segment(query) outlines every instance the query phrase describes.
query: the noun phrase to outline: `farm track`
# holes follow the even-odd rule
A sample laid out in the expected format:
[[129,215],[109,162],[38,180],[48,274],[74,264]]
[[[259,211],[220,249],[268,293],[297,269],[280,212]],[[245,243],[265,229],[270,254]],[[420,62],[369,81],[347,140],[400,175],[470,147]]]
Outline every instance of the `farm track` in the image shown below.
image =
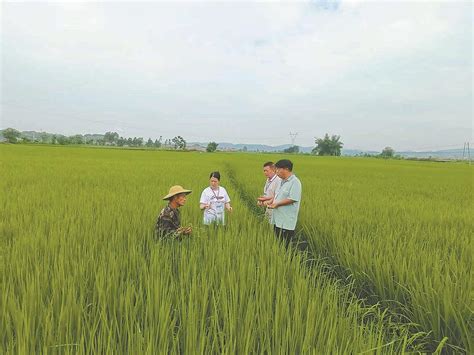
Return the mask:
[[[352,296],[359,301],[366,307],[378,307],[387,314],[390,321],[386,328],[395,332],[397,328],[404,327],[414,338],[413,344],[416,348],[416,352],[419,352],[421,346],[422,352],[433,353],[439,353],[440,349],[442,354],[467,354],[466,350],[452,344],[444,344],[435,340],[429,336],[429,330],[421,329],[419,325],[412,322],[407,315],[409,311],[409,306],[405,306],[389,300],[385,300],[375,292],[375,285],[367,283],[362,287],[355,287],[351,270],[341,264],[336,258],[326,251],[316,251],[310,247],[310,238],[305,234],[304,227],[297,230],[298,241],[296,247],[299,253],[303,254],[303,264],[312,272],[314,267],[319,261],[323,261],[325,268],[325,276],[334,282],[350,288]],[[257,217],[262,218],[261,208],[255,204],[255,196],[251,195],[239,181],[235,178],[236,174],[229,163],[225,163],[225,168],[226,174],[232,186],[238,193],[245,206]]]

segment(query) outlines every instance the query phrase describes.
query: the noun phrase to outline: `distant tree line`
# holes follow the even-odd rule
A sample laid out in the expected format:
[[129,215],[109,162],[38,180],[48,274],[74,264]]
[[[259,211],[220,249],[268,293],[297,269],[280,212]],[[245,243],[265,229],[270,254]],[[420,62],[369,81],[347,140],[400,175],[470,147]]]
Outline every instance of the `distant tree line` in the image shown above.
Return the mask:
[[283,153],[290,154],[295,154],[299,153],[299,146],[294,145],[292,146],[291,146],[283,150]]
[[[315,138],[315,146],[311,152],[312,155],[325,156],[340,156],[342,152],[343,143],[341,140],[340,136],[336,135],[329,136],[329,134],[325,134],[324,138]],[[283,150],[283,153],[288,154],[296,154],[300,153],[300,149],[298,145],[293,145]]]
[[392,147],[385,147],[380,154],[361,153],[361,154],[356,156],[363,157],[377,158],[388,159],[404,159],[401,155],[397,155],[395,151]]
[[13,128],[5,128],[0,134],[7,142],[12,144],[23,143],[51,144],[66,145],[86,145],[107,146],[130,147],[143,147],[154,148],[177,149],[183,150],[186,149],[186,141],[182,136],[178,136],[165,140],[165,143],[162,142],[162,136],[158,139],[153,140],[150,138],[145,142],[143,137],[122,137],[116,132],[107,132],[103,135],[92,135],[88,134],[84,135],[79,134],[68,136],[43,132],[21,132]]
[[[103,135],[94,135],[88,134],[84,135],[78,134],[70,136],[40,132],[21,132],[12,128],[7,128],[2,131],[0,129],[0,137],[12,144],[19,143],[32,143],[47,144],[70,145],[88,145],[107,146],[130,147],[139,147],[186,150],[187,144],[186,140],[180,135],[167,139],[163,143],[163,137],[153,140],[150,138],[145,142],[143,137],[122,137],[116,132],[107,132]],[[329,135],[327,132],[323,138],[315,138],[315,146],[311,152],[312,155],[325,156],[341,156],[343,144],[339,135]],[[395,150],[390,147],[385,147],[380,154],[371,154],[365,153],[358,155],[362,157],[391,158],[400,159],[401,157],[395,154]],[[294,145],[282,150],[286,154],[296,154],[300,153],[300,148]],[[215,142],[209,142],[206,148],[206,152],[213,152],[217,150],[218,144]],[[245,145],[241,151],[248,151]]]

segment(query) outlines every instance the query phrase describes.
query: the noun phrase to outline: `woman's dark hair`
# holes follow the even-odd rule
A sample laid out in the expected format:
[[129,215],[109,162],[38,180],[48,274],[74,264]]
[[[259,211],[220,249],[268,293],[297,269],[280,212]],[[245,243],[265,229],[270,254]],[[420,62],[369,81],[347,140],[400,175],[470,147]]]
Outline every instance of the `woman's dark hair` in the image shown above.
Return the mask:
[[280,160],[274,165],[278,168],[289,169],[287,170],[292,171],[293,167],[293,163],[289,160],[285,159],[281,160]]
[[209,178],[213,178],[213,177],[219,180],[220,181],[221,176],[219,172],[220,171],[215,171],[211,173]]

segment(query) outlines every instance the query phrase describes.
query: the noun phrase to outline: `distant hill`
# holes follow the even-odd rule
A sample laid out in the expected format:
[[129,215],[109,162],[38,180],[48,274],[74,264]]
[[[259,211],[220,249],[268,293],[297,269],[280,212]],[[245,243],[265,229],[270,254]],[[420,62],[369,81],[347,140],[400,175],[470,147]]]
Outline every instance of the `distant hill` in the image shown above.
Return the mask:
[[[293,145],[287,144],[274,146],[259,144],[237,144],[225,142],[218,142],[218,150],[233,150],[238,151],[246,149],[247,151],[252,152],[282,152]],[[367,153],[374,154],[378,154],[381,152],[373,151],[368,151],[348,149],[342,149],[342,155],[349,156],[353,156],[362,154]],[[299,146],[300,152],[305,153],[311,153],[314,147],[303,146]],[[201,143],[195,142],[190,144],[196,144],[204,146],[207,146],[207,143]]]
[[355,156],[367,154],[374,155],[380,154],[380,151],[367,150],[349,149],[342,149],[342,155],[345,156]]
[[[462,159],[463,155],[463,149],[448,149],[450,150],[428,151],[397,151],[396,154],[408,158],[428,158],[453,159]],[[259,144],[237,144],[225,142],[220,142],[218,146],[218,150],[237,151],[244,150],[245,147],[248,152],[281,152],[286,149],[292,146],[289,144],[274,146]],[[357,156],[366,154],[375,155],[380,154],[380,151],[351,149],[342,149],[342,156]],[[314,147],[304,147],[300,146],[300,152],[305,153],[310,153]],[[199,143],[195,142],[190,144],[195,144],[203,146],[207,146],[207,143]],[[471,153],[473,157],[474,153]]]
[[[463,159],[463,149],[448,149],[450,150],[426,151],[396,151],[395,154],[406,158],[427,158],[450,159]],[[342,154],[346,156],[354,156],[366,154],[376,155],[381,152],[375,151],[369,151],[357,150],[343,149]]]
[[[274,146],[265,145],[261,144],[237,144],[225,142],[220,142],[218,146],[218,150],[244,150],[245,147],[247,151],[256,152],[281,152],[285,149],[293,146],[289,144]],[[300,152],[305,153],[310,153],[313,147],[300,147]],[[203,143],[198,143],[201,144]]]
[[[33,141],[37,140],[41,141],[43,135],[47,135],[45,136],[48,137],[48,141],[52,136],[61,137],[59,136],[65,137],[65,135],[45,132],[27,131],[22,131],[21,133],[23,137],[25,137]],[[104,138],[104,134],[83,134],[85,135],[81,135],[86,141],[91,139],[95,141]]]
[[[269,152],[280,152],[292,146],[288,144],[273,146],[261,144],[246,144],[223,142],[218,142],[218,150],[229,151]],[[450,159],[463,159],[463,149],[447,149],[449,150],[427,151],[397,151],[396,154],[407,158],[427,158]],[[60,137],[65,135],[44,132],[28,131],[21,131],[22,136],[32,141],[41,141],[46,136],[46,140],[50,141],[52,136]],[[342,156],[355,156],[367,154],[376,155],[380,153],[379,151],[362,150],[352,149],[342,149]],[[84,141],[96,141],[104,139],[104,134],[85,134],[80,136],[84,137]],[[207,145],[207,143],[197,142],[188,142],[188,146],[192,146],[204,149]],[[309,147],[299,146],[301,153],[310,153],[314,147]],[[1,129],[0,131],[0,142],[4,141]],[[472,152],[470,156],[474,156],[474,152]]]
[[[398,152],[397,154],[407,158],[411,157],[416,158],[434,158],[457,159],[463,159],[463,149],[450,149],[448,150],[432,151],[418,152],[414,151]],[[471,157],[474,157],[474,152],[471,152]]]

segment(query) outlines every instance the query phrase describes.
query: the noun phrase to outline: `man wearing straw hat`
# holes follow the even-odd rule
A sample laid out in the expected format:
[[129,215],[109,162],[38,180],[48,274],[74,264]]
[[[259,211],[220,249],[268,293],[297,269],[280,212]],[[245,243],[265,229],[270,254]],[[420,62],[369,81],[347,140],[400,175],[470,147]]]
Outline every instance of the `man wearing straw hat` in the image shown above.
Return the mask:
[[177,239],[184,235],[188,235],[192,233],[192,227],[180,227],[180,213],[179,208],[183,206],[186,202],[186,197],[191,191],[183,188],[182,186],[177,185],[171,187],[168,194],[162,199],[169,201],[167,206],[163,208],[158,217],[155,228],[156,233],[159,238],[175,238]]

